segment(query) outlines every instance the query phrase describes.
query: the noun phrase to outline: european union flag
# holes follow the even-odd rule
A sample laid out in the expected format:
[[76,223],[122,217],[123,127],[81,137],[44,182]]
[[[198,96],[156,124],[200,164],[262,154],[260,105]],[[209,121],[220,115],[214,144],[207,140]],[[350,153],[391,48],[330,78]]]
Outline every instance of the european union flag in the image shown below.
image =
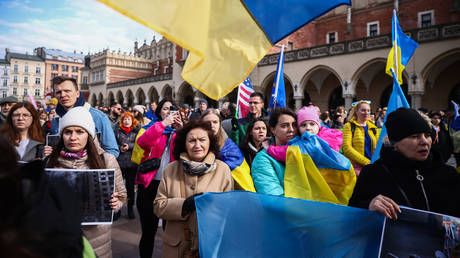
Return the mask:
[[[390,98],[387,107],[387,111],[384,122],[385,121],[386,121],[388,115],[392,112],[401,107],[403,107],[410,108],[410,107],[400,86],[396,76],[395,75],[393,69],[391,69],[391,70],[393,77],[393,90],[390,96]],[[378,142],[376,148],[372,157],[371,162],[372,163],[379,159],[380,157],[380,152],[383,142],[383,138],[387,135],[387,131],[385,125],[382,128]]]
[[284,44],[279,55],[279,59],[278,61],[276,74],[272,90],[269,106],[269,110],[270,112],[279,107],[286,107],[286,102],[285,89],[283,72],[284,62]]

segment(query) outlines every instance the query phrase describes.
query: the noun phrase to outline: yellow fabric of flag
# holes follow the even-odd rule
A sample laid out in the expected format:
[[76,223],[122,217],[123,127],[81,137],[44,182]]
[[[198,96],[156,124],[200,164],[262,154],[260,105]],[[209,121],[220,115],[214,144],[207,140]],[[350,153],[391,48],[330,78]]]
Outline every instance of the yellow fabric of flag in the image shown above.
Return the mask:
[[356,183],[356,176],[352,165],[348,171],[323,168],[318,169],[309,155],[301,152],[299,146],[289,146],[286,153],[286,166],[284,178],[284,184],[285,196],[316,201],[327,202],[344,205],[347,205]]
[[256,192],[256,191],[252,178],[250,174],[250,168],[245,159],[242,164],[234,169],[233,171],[232,169],[232,176],[235,181],[239,187],[246,191]]
[[141,128],[138,133],[135,140],[135,144],[133,148],[131,160],[134,163],[139,165],[144,155],[144,151],[137,143],[138,139],[146,130],[143,128]]
[[239,0],[199,0],[191,1],[169,0],[97,0],[106,5],[161,34],[167,39],[176,43],[190,51],[182,71],[182,76],[186,81],[209,97],[216,100],[228,94],[245,79],[253,68],[264,56],[273,45]]

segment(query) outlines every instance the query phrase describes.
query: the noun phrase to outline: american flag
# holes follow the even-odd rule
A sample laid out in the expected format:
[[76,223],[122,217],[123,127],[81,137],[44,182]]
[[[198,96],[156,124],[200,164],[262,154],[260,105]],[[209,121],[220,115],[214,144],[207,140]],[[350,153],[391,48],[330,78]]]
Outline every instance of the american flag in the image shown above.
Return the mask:
[[238,106],[238,111],[237,109],[238,114],[238,118],[243,118],[248,114],[249,110],[249,100],[250,96],[254,91],[254,90],[250,81],[249,77],[248,77],[239,85],[238,96],[237,104]]

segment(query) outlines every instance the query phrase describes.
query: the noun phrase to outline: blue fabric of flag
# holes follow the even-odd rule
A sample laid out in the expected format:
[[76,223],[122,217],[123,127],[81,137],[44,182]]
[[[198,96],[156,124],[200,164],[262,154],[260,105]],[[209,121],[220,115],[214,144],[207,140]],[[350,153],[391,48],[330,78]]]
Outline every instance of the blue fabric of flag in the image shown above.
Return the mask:
[[[388,115],[392,112],[401,107],[410,108],[410,107],[404,94],[400,86],[397,78],[394,73],[394,69],[390,69],[393,75],[393,89],[388,102],[386,115],[384,121],[386,121]],[[382,128],[378,142],[373,154],[371,161],[371,164],[380,158],[380,152],[383,142],[383,138],[388,135],[387,134],[387,130],[385,126],[385,124]]]
[[234,191],[222,193],[207,193],[195,198],[198,223],[200,257],[284,257],[378,257],[379,248],[384,219],[382,214],[372,211],[327,203],[246,192]]
[[285,85],[284,84],[284,68],[283,70],[284,64],[284,50],[282,49],[279,55],[279,58],[277,66],[276,74],[273,85],[271,95],[269,106],[269,111],[271,111],[276,108],[279,107],[286,107]]
[[321,1],[313,0],[285,0],[281,1],[277,0],[242,0],[245,6],[273,44],[274,44],[293,32],[307,23],[324,14],[339,5],[346,4],[351,6],[351,0],[325,0]]
[[346,157],[339,153],[335,151],[323,140],[316,135],[309,133],[307,130],[301,137],[297,136],[288,142],[288,146],[289,145],[299,146],[301,153],[310,155],[311,158],[314,162],[317,168],[326,168],[349,171],[351,165],[350,161]]
[[231,171],[233,170],[242,164],[244,160],[244,157],[241,151],[237,145],[230,139],[226,139],[226,140],[223,147],[222,148],[219,153],[220,159],[220,160],[224,162],[229,166]]

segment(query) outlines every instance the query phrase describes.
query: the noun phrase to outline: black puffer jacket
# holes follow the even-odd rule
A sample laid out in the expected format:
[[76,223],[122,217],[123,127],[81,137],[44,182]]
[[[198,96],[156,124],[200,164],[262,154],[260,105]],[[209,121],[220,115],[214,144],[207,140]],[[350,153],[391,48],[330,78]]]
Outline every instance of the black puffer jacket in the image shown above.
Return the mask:
[[[426,161],[422,162],[418,162],[410,160],[392,148],[387,147],[383,147],[381,153],[381,158],[374,163],[366,166],[362,170],[358,179],[352,196],[349,202],[350,206],[358,207],[367,209],[372,199],[380,194],[388,197],[395,201],[397,204],[423,210],[428,210],[439,213],[460,217],[460,175],[456,173],[454,168],[444,164],[440,153],[432,149],[430,154]],[[420,182],[416,178],[416,169],[423,177],[423,183],[428,201],[429,209],[428,209]],[[408,201],[404,197],[402,191],[406,194]]]
[[[140,127],[138,126],[130,131],[128,135],[124,130],[121,129],[119,125],[116,125],[114,131],[118,146],[120,150],[120,153],[117,159],[118,162],[121,169],[136,167],[138,165],[132,162],[131,161],[132,151],[134,147],[136,137],[140,129]],[[128,144],[128,151],[124,152],[121,152],[121,148],[124,144]]]

